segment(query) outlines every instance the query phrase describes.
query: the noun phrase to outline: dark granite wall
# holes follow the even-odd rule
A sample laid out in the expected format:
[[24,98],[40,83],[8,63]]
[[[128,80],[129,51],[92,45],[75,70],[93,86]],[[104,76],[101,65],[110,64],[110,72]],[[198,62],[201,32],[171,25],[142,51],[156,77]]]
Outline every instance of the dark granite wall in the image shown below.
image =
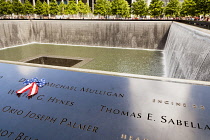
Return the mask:
[[51,21],[47,21],[42,20],[38,21],[37,20],[27,21],[6,21],[0,21],[0,48],[7,47],[24,44],[32,42],[47,43],[63,44],[82,45],[95,46],[118,47],[138,48],[153,49],[162,49],[164,48],[171,22],[172,21],[143,21],[139,22],[119,21],[73,21],[74,20],[68,21],[63,20]]

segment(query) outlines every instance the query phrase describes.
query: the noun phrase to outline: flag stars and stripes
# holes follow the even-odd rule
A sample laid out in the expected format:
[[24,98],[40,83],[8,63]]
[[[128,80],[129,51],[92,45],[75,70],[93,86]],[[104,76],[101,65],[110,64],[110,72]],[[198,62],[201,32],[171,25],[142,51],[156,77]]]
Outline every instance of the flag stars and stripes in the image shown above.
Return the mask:
[[29,91],[28,96],[32,96],[38,93],[38,87],[43,87],[46,83],[45,79],[38,80],[38,78],[31,78],[33,79],[29,80],[28,79],[23,82],[23,84],[26,86],[21,89],[15,92],[18,94],[21,94],[27,91],[28,89]]

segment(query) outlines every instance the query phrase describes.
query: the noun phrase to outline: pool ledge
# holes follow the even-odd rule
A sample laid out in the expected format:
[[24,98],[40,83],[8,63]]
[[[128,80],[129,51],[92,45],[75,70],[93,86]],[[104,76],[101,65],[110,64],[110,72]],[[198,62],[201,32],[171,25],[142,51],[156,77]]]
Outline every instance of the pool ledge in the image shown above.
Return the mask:
[[198,85],[203,85],[210,86],[210,82],[203,81],[191,80],[182,79],[172,78],[161,77],[155,76],[141,75],[125,73],[111,72],[107,71],[93,70],[89,69],[75,68],[66,67],[56,66],[47,65],[35,64],[19,62],[3,60],[0,60],[0,63],[5,63],[10,64],[21,65],[34,67],[38,67],[54,69],[64,70],[68,71],[72,71],[88,73],[99,74],[103,75],[107,75],[123,77],[135,78],[142,79],[152,80],[161,81],[171,82],[180,83],[184,83]]

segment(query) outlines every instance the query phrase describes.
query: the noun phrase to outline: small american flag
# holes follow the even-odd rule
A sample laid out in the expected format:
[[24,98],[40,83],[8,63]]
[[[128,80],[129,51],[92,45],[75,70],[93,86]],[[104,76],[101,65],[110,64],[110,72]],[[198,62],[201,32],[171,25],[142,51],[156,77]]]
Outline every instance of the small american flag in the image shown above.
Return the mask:
[[38,80],[38,78],[31,78],[33,79],[29,80],[28,79],[23,82],[23,84],[26,86],[21,89],[15,92],[18,94],[21,94],[27,91],[28,89],[29,91],[28,96],[32,96],[37,94],[38,93],[38,89],[40,89],[37,87],[42,87],[46,84],[45,79]]

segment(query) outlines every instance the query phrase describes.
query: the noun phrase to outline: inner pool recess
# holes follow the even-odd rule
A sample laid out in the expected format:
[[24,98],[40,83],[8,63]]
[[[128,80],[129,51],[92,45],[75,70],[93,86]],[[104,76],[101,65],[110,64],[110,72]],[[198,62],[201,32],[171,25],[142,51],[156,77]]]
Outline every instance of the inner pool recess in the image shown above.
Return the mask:
[[70,67],[75,65],[82,61],[82,60],[71,59],[61,58],[57,58],[53,57],[41,56],[43,57],[39,57],[25,62],[28,63],[33,63],[37,64],[50,65],[59,66]]
[[43,64],[48,65],[52,65],[66,67],[79,68],[84,69],[105,71],[112,72],[124,73],[141,75],[160,76],[165,76],[164,67],[165,69],[164,60],[164,55],[163,51],[155,50],[128,49],[122,48],[97,47],[77,46],[64,45],[42,44],[31,44],[27,45],[19,46],[0,50],[0,60],[4,60],[11,61]]

